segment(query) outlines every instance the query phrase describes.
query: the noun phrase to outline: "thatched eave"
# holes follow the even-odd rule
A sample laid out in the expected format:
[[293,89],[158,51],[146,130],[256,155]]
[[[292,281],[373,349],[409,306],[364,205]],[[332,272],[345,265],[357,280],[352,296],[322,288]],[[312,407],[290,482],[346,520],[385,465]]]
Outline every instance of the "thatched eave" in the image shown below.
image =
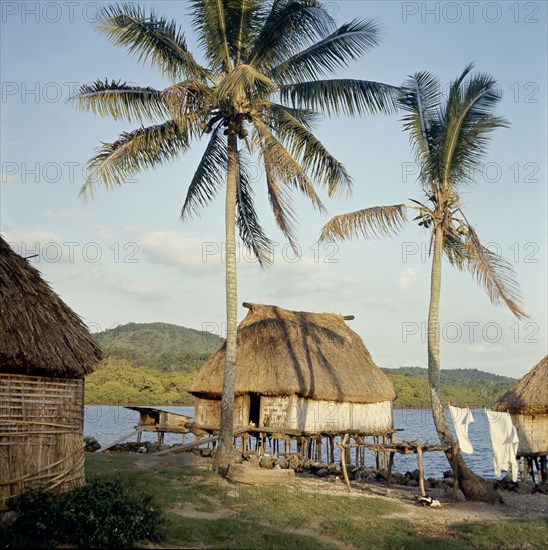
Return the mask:
[[80,317],[70,309],[43,279],[38,271],[11,249],[4,239],[0,235],[0,371],[6,372],[32,374],[75,379],[91,372],[95,364],[102,356],[101,350],[95,342]]
[[529,415],[541,415],[548,414],[548,355],[540,360],[533,368],[532,370],[521,379],[495,403],[492,410],[514,414]]

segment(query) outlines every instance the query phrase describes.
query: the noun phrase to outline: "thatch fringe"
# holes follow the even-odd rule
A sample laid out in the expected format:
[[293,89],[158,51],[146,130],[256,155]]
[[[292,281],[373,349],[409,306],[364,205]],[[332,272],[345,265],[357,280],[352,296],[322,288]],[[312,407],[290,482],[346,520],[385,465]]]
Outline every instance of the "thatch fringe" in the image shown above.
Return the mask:
[[101,359],[101,352],[78,315],[71,310],[42,278],[39,272],[11,249],[4,239],[0,235],[0,371],[62,377],[68,378],[79,377],[91,372],[95,363]]
[[520,380],[492,406],[494,411],[506,411],[512,414],[533,415],[548,414],[548,355],[540,360],[527,375]]
[[[245,304],[251,309],[238,327],[237,354],[236,394],[255,393],[267,396],[296,395],[317,400],[363,403],[375,403],[395,399],[395,391],[390,381],[375,364],[360,337],[348,327],[342,315],[323,313],[294,312],[270,305]],[[190,388],[190,392],[197,396],[215,398],[221,397],[225,350],[224,344],[203,367]]]

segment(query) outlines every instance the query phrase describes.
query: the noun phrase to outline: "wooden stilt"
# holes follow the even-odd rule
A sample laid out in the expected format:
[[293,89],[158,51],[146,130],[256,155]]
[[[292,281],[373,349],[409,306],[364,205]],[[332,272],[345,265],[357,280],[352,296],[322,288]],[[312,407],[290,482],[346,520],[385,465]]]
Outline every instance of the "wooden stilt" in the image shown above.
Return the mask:
[[395,453],[390,451],[389,456],[388,470],[387,481],[387,495],[390,495],[391,489],[391,481],[394,458]]
[[547,457],[545,456],[541,456],[540,459],[540,473],[542,477],[542,481],[546,481],[548,479],[547,462]]
[[317,459],[319,463],[322,463],[323,456],[322,455],[322,438],[320,435],[317,440]]
[[[341,443],[339,446],[341,454],[341,457],[346,456],[346,451],[349,450],[347,446],[349,436],[347,433],[343,438]],[[346,460],[342,460],[342,468],[346,486],[348,491],[351,492],[351,488],[349,479],[346,466]]]
[[334,437],[333,435],[329,435],[328,439],[329,441],[329,463],[333,463],[335,462],[334,455]]
[[417,447],[417,453],[419,472],[419,482],[421,494],[421,496],[425,497],[426,496],[424,484],[424,480],[423,457],[422,448],[419,444]]

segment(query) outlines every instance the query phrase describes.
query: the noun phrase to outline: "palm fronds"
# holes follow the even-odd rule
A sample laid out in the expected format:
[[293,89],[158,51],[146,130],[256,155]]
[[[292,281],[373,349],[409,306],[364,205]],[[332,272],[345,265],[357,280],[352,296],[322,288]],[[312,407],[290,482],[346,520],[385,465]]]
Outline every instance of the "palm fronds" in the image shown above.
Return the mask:
[[527,316],[521,304],[522,300],[518,284],[515,277],[515,273],[510,263],[505,259],[482,245],[476,232],[472,226],[467,225],[467,259],[469,269],[474,276],[478,284],[484,288],[493,304],[505,303],[512,313],[519,319]]
[[270,104],[270,111],[273,117],[273,127],[278,129],[278,133],[294,158],[298,159],[305,171],[310,174],[313,179],[327,187],[329,195],[332,196],[340,191],[350,192],[352,181],[344,166],[328,152],[321,142],[313,135],[305,125],[286,109],[274,104]]
[[336,23],[323,6],[315,0],[274,0],[270,10],[265,14],[260,31],[249,54],[249,62],[259,68],[270,68],[286,59],[295,53],[307,47],[315,41],[327,37],[336,27]]
[[501,96],[495,85],[496,81],[490,75],[480,74],[470,77],[467,82],[465,80],[472,68],[470,64],[450,87],[448,100],[445,108],[441,111],[440,118],[444,128],[443,138],[439,144],[439,180],[446,182],[456,183],[473,180],[474,171],[486,153],[489,133],[498,127],[508,127],[508,123],[503,119],[492,114],[493,107],[500,101]]
[[239,231],[240,237],[244,245],[253,252],[258,261],[261,266],[267,266],[272,264],[273,260],[273,243],[266,235],[259,221],[253,199],[253,192],[249,176],[246,167],[247,163],[242,149],[238,153],[237,196],[236,220]]
[[148,127],[143,127],[131,132],[122,134],[115,142],[105,143],[91,159],[88,163],[88,176],[80,192],[85,195],[93,195],[94,186],[99,182],[110,188],[121,185],[130,177],[142,169],[155,167],[173,159],[186,150],[189,144],[191,129],[182,127],[171,121]]
[[220,122],[212,132],[209,142],[188,188],[184,204],[181,211],[181,218],[184,220],[190,220],[194,214],[198,214],[215,196],[218,191],[223,185],[228,161],[228,157],[226,141],[223,138],[222,126]]
[[399,88],[377,82],[349,79],[333,79],[302,82],[295,84],[280,85],[280,94],[283,101],[288,102],[291,106],[302,109],[311,109],[330,116],[337,116],[341,114],[349,116],[362,116],[370,114],[387,113],[396,113]]
[[418,72],[403,84],[398,101],[400,107],[407,112],[402,119],[404,130],[409,132],[410,141],[417,158],[420,168],[420,180],[424,183],[429,180],[434,170],[433,166],[437,156],[436,147],[438,142],[441,129],[439,122],[439,107],[441,96],[440,82],[432,75],[426,72]]
[[155,120],[159,117],[167,118],[167,112],[162,92],[149,87],[145,88],[130,85],[121,81],[98,80],[93,83],[82,85],[76,94],[68,100],[75,103],[78,109],[90,111],[95,115],[104,116],[109,116],[116,120],[124,118],[130,121],[137,120],[141,122],[145,120]]
[[273,67],[271,73],[275,79],[285,83],[297,82],[310,79],[317,79],[319,75],[324,75],[335,72],[339,68],[347,66],[348,61],[356,59],[366,53],[372,48],[378,44],[379,30],[378,24],[372,20],[361,21],[356,19],[348,24],[344,24],[333,33]]
[[258,136],[260,154],[264,162],[268,162],[272,174],[275,180],[282,182],[286,185],[299,189],[312,203],[319,211],[326,211],[309,177],[297,161],[271,132],[263,122],[258,119],[254,119],[255,128]]
[[99,31],[105,35],[112,44],[125,46],[130,53],[136,55],[139,61],[145,62],[148,60],[160,69],[164,75],[168,76],[175,80],[183,78],[192,78],[204,81],[210,78],[210,72],[202,67],[194,58],[187,48],[186,41],[182,32],[177,29],[175,22],[170,22],[165,18],[156,16],[153,10],[148,16],[140,6],[131,3],[110,5],[101,9],[97,24]]
[[322,229],[320,237],[320,241],[331,240],[341,240],[350,239],[354,237],[362,236],[366,239],[396,235],[407,222],[407,207],[403,204],[398,205],[382,206],[369,208],[333,217]]
[[191,10],[193,21],[193,26],[196,30],[198,34],[200,43],[209,62],[211,67],[217,72],[222,71],[230,71],[233,67],[227,35],[227,20],[229,19],[230,3],[225,0],[190,0]]

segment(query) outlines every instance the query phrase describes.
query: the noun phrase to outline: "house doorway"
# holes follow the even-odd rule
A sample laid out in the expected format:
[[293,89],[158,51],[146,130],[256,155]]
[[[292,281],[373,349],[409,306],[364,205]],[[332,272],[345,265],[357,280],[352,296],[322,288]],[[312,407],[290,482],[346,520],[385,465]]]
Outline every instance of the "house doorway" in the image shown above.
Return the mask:
[[249,421],[255,424],[255,426],[260,426],[260,395],[256,393],[250,393],[250,398]]

